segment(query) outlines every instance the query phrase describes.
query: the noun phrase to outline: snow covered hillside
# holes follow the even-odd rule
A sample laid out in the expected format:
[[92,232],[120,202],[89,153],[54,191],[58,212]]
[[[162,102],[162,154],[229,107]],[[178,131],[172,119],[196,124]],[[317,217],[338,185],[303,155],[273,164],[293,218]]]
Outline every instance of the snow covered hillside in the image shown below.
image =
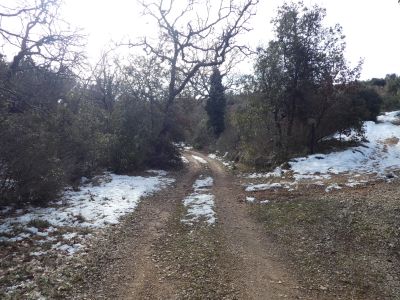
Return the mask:
[[[327,154],[316,154],[292,159],[289,163],[290,169],[283,170],[280,166],[270,173],[256,173],[247,175],[247,179],[269,179],[269,181],[262,186],[257,182],[246,187],[246,191],[251,191],[282,188],[290,190],[295,190],[302,183],[325,186],[327,192],[336,189],[340,189],[345,186],[350,187],[364,184],[371,180],[383,178],[392,178],[397,176],[392,172],[400,170],[400,111],[396,111],[383,114],[378,117],[378,123],[369,121],[364,123],[364,128],[366,141],[357,147],[353,147],[343,151],[334,152]],[[281,179],[285,179],[284,183]]]
[[365,136],[368,141],[360,146],[351,148],[344,151],[331,153],[326,155],[320,154],[311,155],[307,157],[295,159],[290,164],[293,171],[297,174],[313,174],[318,172],[322,174],[335,174],[349,172],[368,173],[382,175],[391,170],[400,168],[400,146],[399,142],[400,134],[400,126],[393,124],[400,121],[398,117],[399,112],[392,112],[378,117],[379,123],[369,121],[364,123]]

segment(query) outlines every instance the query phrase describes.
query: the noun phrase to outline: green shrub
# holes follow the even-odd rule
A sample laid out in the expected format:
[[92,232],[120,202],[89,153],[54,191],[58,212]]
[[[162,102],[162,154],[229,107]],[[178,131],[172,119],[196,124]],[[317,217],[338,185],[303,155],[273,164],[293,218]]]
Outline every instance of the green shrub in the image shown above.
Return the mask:
[[13,114],[7,118],[7,120],[2,122],[0,139],[3,145],[0,149],[1,164],[2,168],[0,176],[1,184],[1,188],[0,193],[3,204],[12,202],[20,204],[28,202],[35,204],[42,204],[50,200],[54,200],[58,195],[65,183],[65,174],[61,166],[57,153],[56,139],[45,127],[40,117],[34,114]]

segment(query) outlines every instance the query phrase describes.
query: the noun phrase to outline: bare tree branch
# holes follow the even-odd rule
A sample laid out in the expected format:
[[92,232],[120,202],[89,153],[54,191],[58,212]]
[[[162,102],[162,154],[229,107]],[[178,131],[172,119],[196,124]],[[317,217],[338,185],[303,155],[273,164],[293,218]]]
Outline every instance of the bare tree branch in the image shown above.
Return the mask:
[[[49,65],[49,61],[53,67],[60,67],[69,64],[77,63],[77,58],[82,56],[81,50],[83,45],[83,36],[76,30],[69,30],[69,24],[59,18],[59,9],[61,1],[57,0],[39,0],[35,1],[25,0],[20,7],[11,8],[0,6],[0,42],[2,47],[8,47],[8,51],[15,51],[9,68],[8,79],[11,79],[19,69],[21,62],[28,57],[38,65]],[[15,26],[15,20],[19,20],[20,28]]]
[[166,134],[169,130],[170,111],[175,99],[185,88],[189,82],[193,82],[195,75],[202,69],[222,65],[226,60],[228,55],[237,50],[245,52],[246,46],[237,44],[236,38],[242,33],[250,30],[247,26],[249,20],[254,14],[254,9],[259,0],[245,0],[241,1],[229,0],[221,0],[217,5],[207,0],[200,1],[188,0],[186,6],[180,9],[174,1],[157,0],[150,2],[141,0],[144,10],[144,14],[153,18],[157,23],[159,30],[159,40],[153,43],[144,37],[141,42],[130,45],[144,47],[147,54],[153,55],[163,63],[168,63],[169,78],[164,127],[161,134]]
[[[51,69],[58,74],[70,75],[69,69],[77,67],[83,58],[82,50],[83,42],[83,36],[76,30],[71,30],[69,24],[60,18],[59,10],[62,0],[26,0],[16,2],[19,6],[11,8],[0,5],[0,46],[12,55],[11,61],[7,64],[8,69],[5,78],[4,87],[4,91],[12,91],[14,90],[14,80],[19,71],[28,71],[32,68],[42,68]],[[11,103],[10,111],[19,111],[18,105],[27,106],[30,103],[23,103],[22,97],[8,92],[5,102]]]

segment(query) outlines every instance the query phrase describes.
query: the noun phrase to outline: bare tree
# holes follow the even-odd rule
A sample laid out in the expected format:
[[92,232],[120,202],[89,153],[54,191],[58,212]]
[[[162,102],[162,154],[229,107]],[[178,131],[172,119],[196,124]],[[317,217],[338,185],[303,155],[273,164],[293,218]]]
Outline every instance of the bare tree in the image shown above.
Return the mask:
[[[236,51],[235,53],[227,57],[224,63],[220,66],[218,68],[224,80],[224,85],[225,89],[233,92],[238,90],[238,86],[240,85],[240,79],[239,75],[234,73],[235,67],[239,63],[244,59],[244,55],[240,52]],[[189,82],[189,90],[190,94],[198,100],[202,101],[208,98],[210,91],[210,78],[212,74],[215,67],[202,68],[194,75]]]
[[61,0],[24,0],[22,1],[16,1],[16,7],[7,7],[0,4],[0,40],[3,51],[14,53],[13,57],[8,69],[7,80],[9,80],[18,72],[22,62],[28,59],[37,65],[56,68],[62,71],[66,65],[76,64],[81,59],[82,37],[76,30],[70,30],[70,25],[61,19],[59,12]]
[[99,60],[97,64],[92,68],[91,73],[92,73],[88,80],[86,88],[91,87],[93,93],[92,97],[94,98],[93,100],[98,102],[104,110],[108,112],[111,116],[119,91],[120,87],[120,80],[118,77],[118,67],[117,58],[112,56],[112,51],[104,51],[101,55]]
[[76,30],[71,30],[70,25],[61,18],[59,11],[62,0],[22,0],[13,2],[14,7],[7,7],[0,4],[0,45],[3,53],[13,57],[7,65],[7,72],[2,85],[0,85],[0,90],[3,100],[10,105],[11,111],[20,111],[18,107],[20,102],[24,102],[19,95],[15,91],[13,85],[14,78],[18,72],[32,68],[47,68],[64,76],[67,74],[71,75],[70,69],[77,66],[82,59],[83,36]]
[[172,0],[158,0],[151,2],[143,0],[144,14],[153,18],[157,23],[159,30],[159,38],[155,41],[145,38],[140,43],[130,44],[134,46],[143,46],[148,55],[152,55],[158,58],[162,63],[167,65],[169,72],[164,124],[160,135],[167,134],[170,128],[171,107],[175,99],[201,69],[221,65],[233,51],[240,51],[245,52],[247,48],[243,45],[238,45],[237,38],[241,33],[249,31],[248,22],[254,13],[254,9],[259,0],[246,0],[242,1],[226,0],[220,0],[217,5],[209,0],[198,1],[194,0],[185,0],[186,5],[181,5],[183,1],[176,2]]

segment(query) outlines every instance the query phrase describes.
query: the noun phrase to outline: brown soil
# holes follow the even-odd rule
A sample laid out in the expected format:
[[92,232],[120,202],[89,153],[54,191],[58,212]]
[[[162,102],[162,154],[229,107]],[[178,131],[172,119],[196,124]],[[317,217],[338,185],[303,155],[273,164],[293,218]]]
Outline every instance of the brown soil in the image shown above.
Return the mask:
[[[301,299],[301,289],[286,267],[270,240],[266,236],[262,225],[252,219],[245,207],[243,189],[238,183],[236,178],[225,170],[220,163],[210,159],[197,152],[189,151],[184,154],[190,162],[183,171],[177,173],[176,185],[157,195],[143,200],[133,215],[127,216],[120,225],[110,229],[93,248],[87,259],[83,280],[72,298],[91,299],[282,299]],[[185,211],[181,201],[193,191],[192,184],[200,174],[209,174],[215,179],[212,191],[216,198],[217,225],[213,226],[199,225],[192,227],[182,224],[180,220]],[[192,158],[192,153],[207,160],[209,164],[201,164]]]

